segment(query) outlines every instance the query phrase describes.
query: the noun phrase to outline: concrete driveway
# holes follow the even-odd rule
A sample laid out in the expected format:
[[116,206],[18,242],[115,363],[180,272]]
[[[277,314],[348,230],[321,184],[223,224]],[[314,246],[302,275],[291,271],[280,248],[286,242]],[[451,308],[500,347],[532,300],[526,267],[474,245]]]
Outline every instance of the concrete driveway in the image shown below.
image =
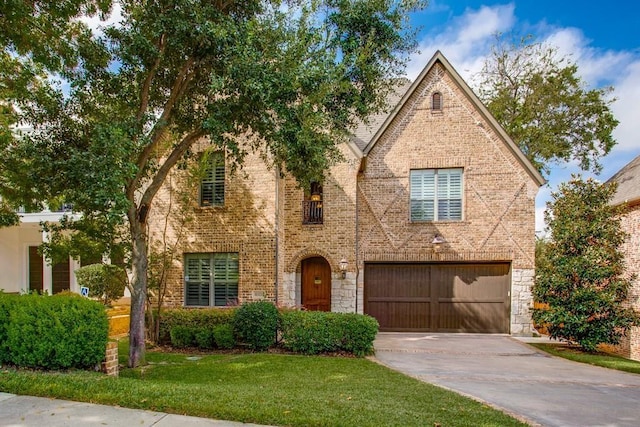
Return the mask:
[[640,376],[568,361],[541,353],[516,338],[500,335],[379,333],[375,341],[376,359],[384,365],[421,380],[447,388],[487,403],[534,425],[553,426],[640,426]]

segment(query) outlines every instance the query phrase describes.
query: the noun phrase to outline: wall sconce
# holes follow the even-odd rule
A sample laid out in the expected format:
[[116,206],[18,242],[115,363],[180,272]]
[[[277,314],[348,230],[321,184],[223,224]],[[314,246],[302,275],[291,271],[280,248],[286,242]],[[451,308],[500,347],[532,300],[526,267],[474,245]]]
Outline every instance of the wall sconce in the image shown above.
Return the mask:
[[348,265],[348,263],[347,259],[343,257],[340,262],[339,264],[340,272],[341,270],[342,279],[345,279],[346,277],[346,273]]
[[434,250],[437,251],[440,249],[442,244],[446,243],[446,241],[443,236],[439,235],[441,234],[436,234],[435,233],[434,238],[431,243],[434,245]]

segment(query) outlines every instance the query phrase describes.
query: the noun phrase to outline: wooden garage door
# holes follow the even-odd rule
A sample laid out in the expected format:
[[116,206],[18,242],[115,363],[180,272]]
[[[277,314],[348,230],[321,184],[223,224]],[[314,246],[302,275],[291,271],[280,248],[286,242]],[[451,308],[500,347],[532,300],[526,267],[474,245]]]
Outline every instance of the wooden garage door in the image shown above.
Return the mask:
[[415,264],[393,263],[365,263],[365,312],[378,320],[381,331],[467,332],[484,333],[509,333],[510,298],[510,263],[472,264]]

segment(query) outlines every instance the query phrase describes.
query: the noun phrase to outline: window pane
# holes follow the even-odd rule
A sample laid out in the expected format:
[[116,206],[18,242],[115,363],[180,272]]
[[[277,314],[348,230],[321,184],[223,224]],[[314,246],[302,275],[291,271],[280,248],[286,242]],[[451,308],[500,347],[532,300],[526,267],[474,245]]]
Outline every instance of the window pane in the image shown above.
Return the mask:
[[462,220],[462,175],[463,171],[460,167],[453,169],[435,169],[413,170],[410,173],[410,217],[412,221],[429,221]]
[[237,253],[216,253],[214,256],[214,306],[225,306],[237,301],[238,291],[239,266]]
[[410,208],[412,221],[434,221],[435,182],[435,170],[414,170],[410,172],[410,195],[411,201]]
[[221,150],[216,152],[208,153],[208,164],[201,182],[200,202],[201,206],[224,206],[224,191],[225,171],[224,154]]
[[206,306],[210,305],[210,291],[211,263],[209,254],[187,254],[185,258],[185,305],[190,306]]

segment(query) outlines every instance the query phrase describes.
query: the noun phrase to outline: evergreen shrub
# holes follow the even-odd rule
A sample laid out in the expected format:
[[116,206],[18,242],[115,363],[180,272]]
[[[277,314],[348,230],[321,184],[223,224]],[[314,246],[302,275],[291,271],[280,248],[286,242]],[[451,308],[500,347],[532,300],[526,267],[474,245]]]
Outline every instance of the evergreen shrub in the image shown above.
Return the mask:
[[250,348],[257,351],[264,351],[276,343],[275,342],[279,320],[279,312],[273,303],[266,301],[259,301],[242,304],[238,309],[235,314],[233,323],[235,332],[240,340],[249,345]]
[[84,369],[93,367],[104,359],[108,335],[108,318],[103,305],[75,294],[44,296],[31,294],[20,296],[8,304],[0,303],[1,316],[8,314],[8,322],[4,324],[5,343],[2,347],[3,358],[5,362],[24,367],[50,369],[58,369],[77,368]]

